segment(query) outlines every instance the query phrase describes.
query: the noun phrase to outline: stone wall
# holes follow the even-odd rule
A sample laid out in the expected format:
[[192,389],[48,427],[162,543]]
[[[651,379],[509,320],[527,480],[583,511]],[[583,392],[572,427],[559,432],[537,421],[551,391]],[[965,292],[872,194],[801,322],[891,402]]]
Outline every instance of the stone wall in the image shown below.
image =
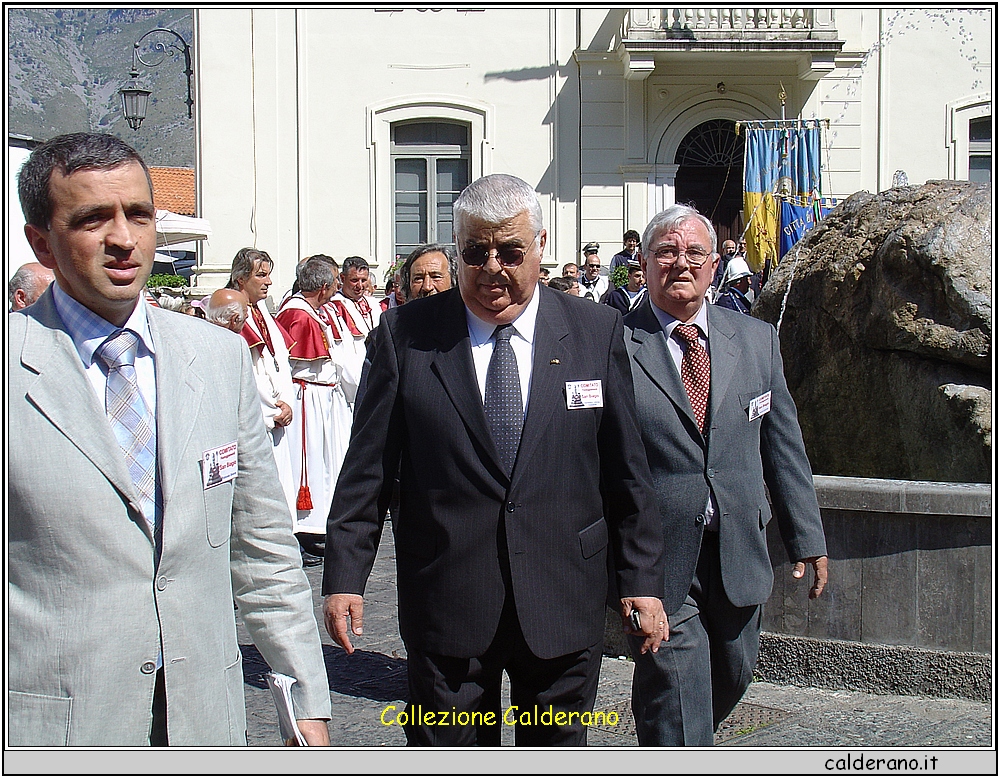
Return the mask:
[[[763,636],[756,676],[765,681],[882,693],[964,697],[986,701],[991,693],[993,637],[993,599],[992,494],[989,485],[901,481],[814,476],[830,555],[830,582],[820,599],[808,600],[809,579],[795,580],[774,521],[768,524],[768,540],[776,581],[763,611]],[[606,654],[628,655],[618,618],[609,613],[606,631]]]
[[876,195],[860,191],[838,206],[783,258],[755,303],[752,314],[778,326],[786,379],[796,404],[813,472],[832,475],[938,481],[989,482],[992,462],[992,200],[989,186],[960,181],[933,181],[920,186],[898,187]]

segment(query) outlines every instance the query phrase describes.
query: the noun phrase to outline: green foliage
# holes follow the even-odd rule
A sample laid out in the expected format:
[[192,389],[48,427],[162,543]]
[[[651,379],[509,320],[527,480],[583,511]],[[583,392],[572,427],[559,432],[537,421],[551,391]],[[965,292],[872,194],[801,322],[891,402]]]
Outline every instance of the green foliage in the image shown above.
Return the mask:
[[166,287],[171,288],[182,288],[188,285],[187,281],[183,276],[170,274],[155,274],[150,276],[147,282],[147,287],[152,288]]
[[609,277],[610,281],[615,288],[620,288],[626,286],[628,279],[628,265],[617,265],[611,272]]

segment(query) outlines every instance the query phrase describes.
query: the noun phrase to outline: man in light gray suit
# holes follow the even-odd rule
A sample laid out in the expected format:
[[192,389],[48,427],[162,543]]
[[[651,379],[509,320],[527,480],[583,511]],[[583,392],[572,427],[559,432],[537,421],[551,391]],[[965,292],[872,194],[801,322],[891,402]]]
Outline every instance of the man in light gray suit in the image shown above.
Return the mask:
[[633,706],[639,743],[644,746],[712,746],[714,731],[736,705],[750,683],[759,648],[760,607],[768,597],[774,580],[764,533],[773,511],[797,579],[803,577],[808,562],[816,573],[809,597],[819,597],[827,581],[827,558],[823,528],[794,404],[783,377],[777,332],[765,322],[706,303],[705,296],[717,267],[716,235],[711,223],[691,207],[673,206],[652,219],[643,236],[641,256],[648,287],[648,299],[625,317],[625,341],[631,364],[639,425],[653,478],[665,539],[664,609],[668,616],[669,638],[658,653],[634,651]]
[[40,263],[54,271],[56,281],[35,304],[8,317],[9,435],[17,442],[8,459],[8,743],[12,746],[246,745],[242,670],[233,609],[234,599],[251,636],[272,669],[297,678],[291,695],[301,731],[311,745],[328,745],[329,691],[308,581],[303,574],[263,421],[246,345],[239,336],[195,319],[146,305],[143,293],[156,246],[152,189],[146,165],[132,148],[112,136],[79,133],[56,138],[37,148],[19,173],[19,194],[27,222],[25,233]]

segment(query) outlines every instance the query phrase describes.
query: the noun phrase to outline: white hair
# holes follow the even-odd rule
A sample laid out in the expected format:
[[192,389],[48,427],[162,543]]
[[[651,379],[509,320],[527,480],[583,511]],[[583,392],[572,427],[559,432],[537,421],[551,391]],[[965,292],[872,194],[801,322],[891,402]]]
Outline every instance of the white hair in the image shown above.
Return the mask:
[[690,206],[675,204],[657,214],[649,223],[644,232],[642,239],[642,245],[645,250],[651,250],[653,238],[663,231],[673,231],[683,223],[692,220],[699,221],[707,230],[711,240],[711,253],[717,253],[717,234],[710,220]]
[[245,306],[240,301],[231,301],[217,307],[212,305],[211,300],[204,306],[206,318],[210,322],[224,327],[228,327],[232,318],[235,316],[246,318],[247,313]]
[[473,218],[495,225],[511,220],[523,212],[528,212],[532,230],[539,233],[543,225],[541,208],[535,191],[529,184],[518,177],[506,174],[492,174],[481,178],[469,185],[459,196],[453,206],[454,222],[456,234],[463,227],[466,219]]

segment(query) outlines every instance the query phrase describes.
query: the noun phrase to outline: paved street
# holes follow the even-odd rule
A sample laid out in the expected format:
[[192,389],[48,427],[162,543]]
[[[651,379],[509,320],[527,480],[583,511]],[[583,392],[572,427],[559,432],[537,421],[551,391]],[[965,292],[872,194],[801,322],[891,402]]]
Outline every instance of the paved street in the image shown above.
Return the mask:
[[[716,737],[718,746],[744,748],[848,747],[852,749],[991,747],[993,717],[990,705],[963,700],[889,696],[755,683]],[[406,659],[397,628],[392,533],[387,526],[366,595],[365,634],[355,641],[356,653],[349,657],[325,634],[319,609],[321,566],[306,569],[315,593],[316,610],[325,651],[333,708],[330,730],[332,745],[346,747],[405,746],[405,737],[400,727],[383,725],[379,717],[388,705],[403,706],[406,695]],[[631,747],[637,745],[628,704],[632,665],[628,660],[604,657],[596,711],[618,712],[618,725],[590,729],[589,746]],[[275,708],[262,676],[268,669],[241,626],[240,639],[243,646],[250,746],[280,746]],[[513,745],[512,728],[504,728],[504,745]]]

